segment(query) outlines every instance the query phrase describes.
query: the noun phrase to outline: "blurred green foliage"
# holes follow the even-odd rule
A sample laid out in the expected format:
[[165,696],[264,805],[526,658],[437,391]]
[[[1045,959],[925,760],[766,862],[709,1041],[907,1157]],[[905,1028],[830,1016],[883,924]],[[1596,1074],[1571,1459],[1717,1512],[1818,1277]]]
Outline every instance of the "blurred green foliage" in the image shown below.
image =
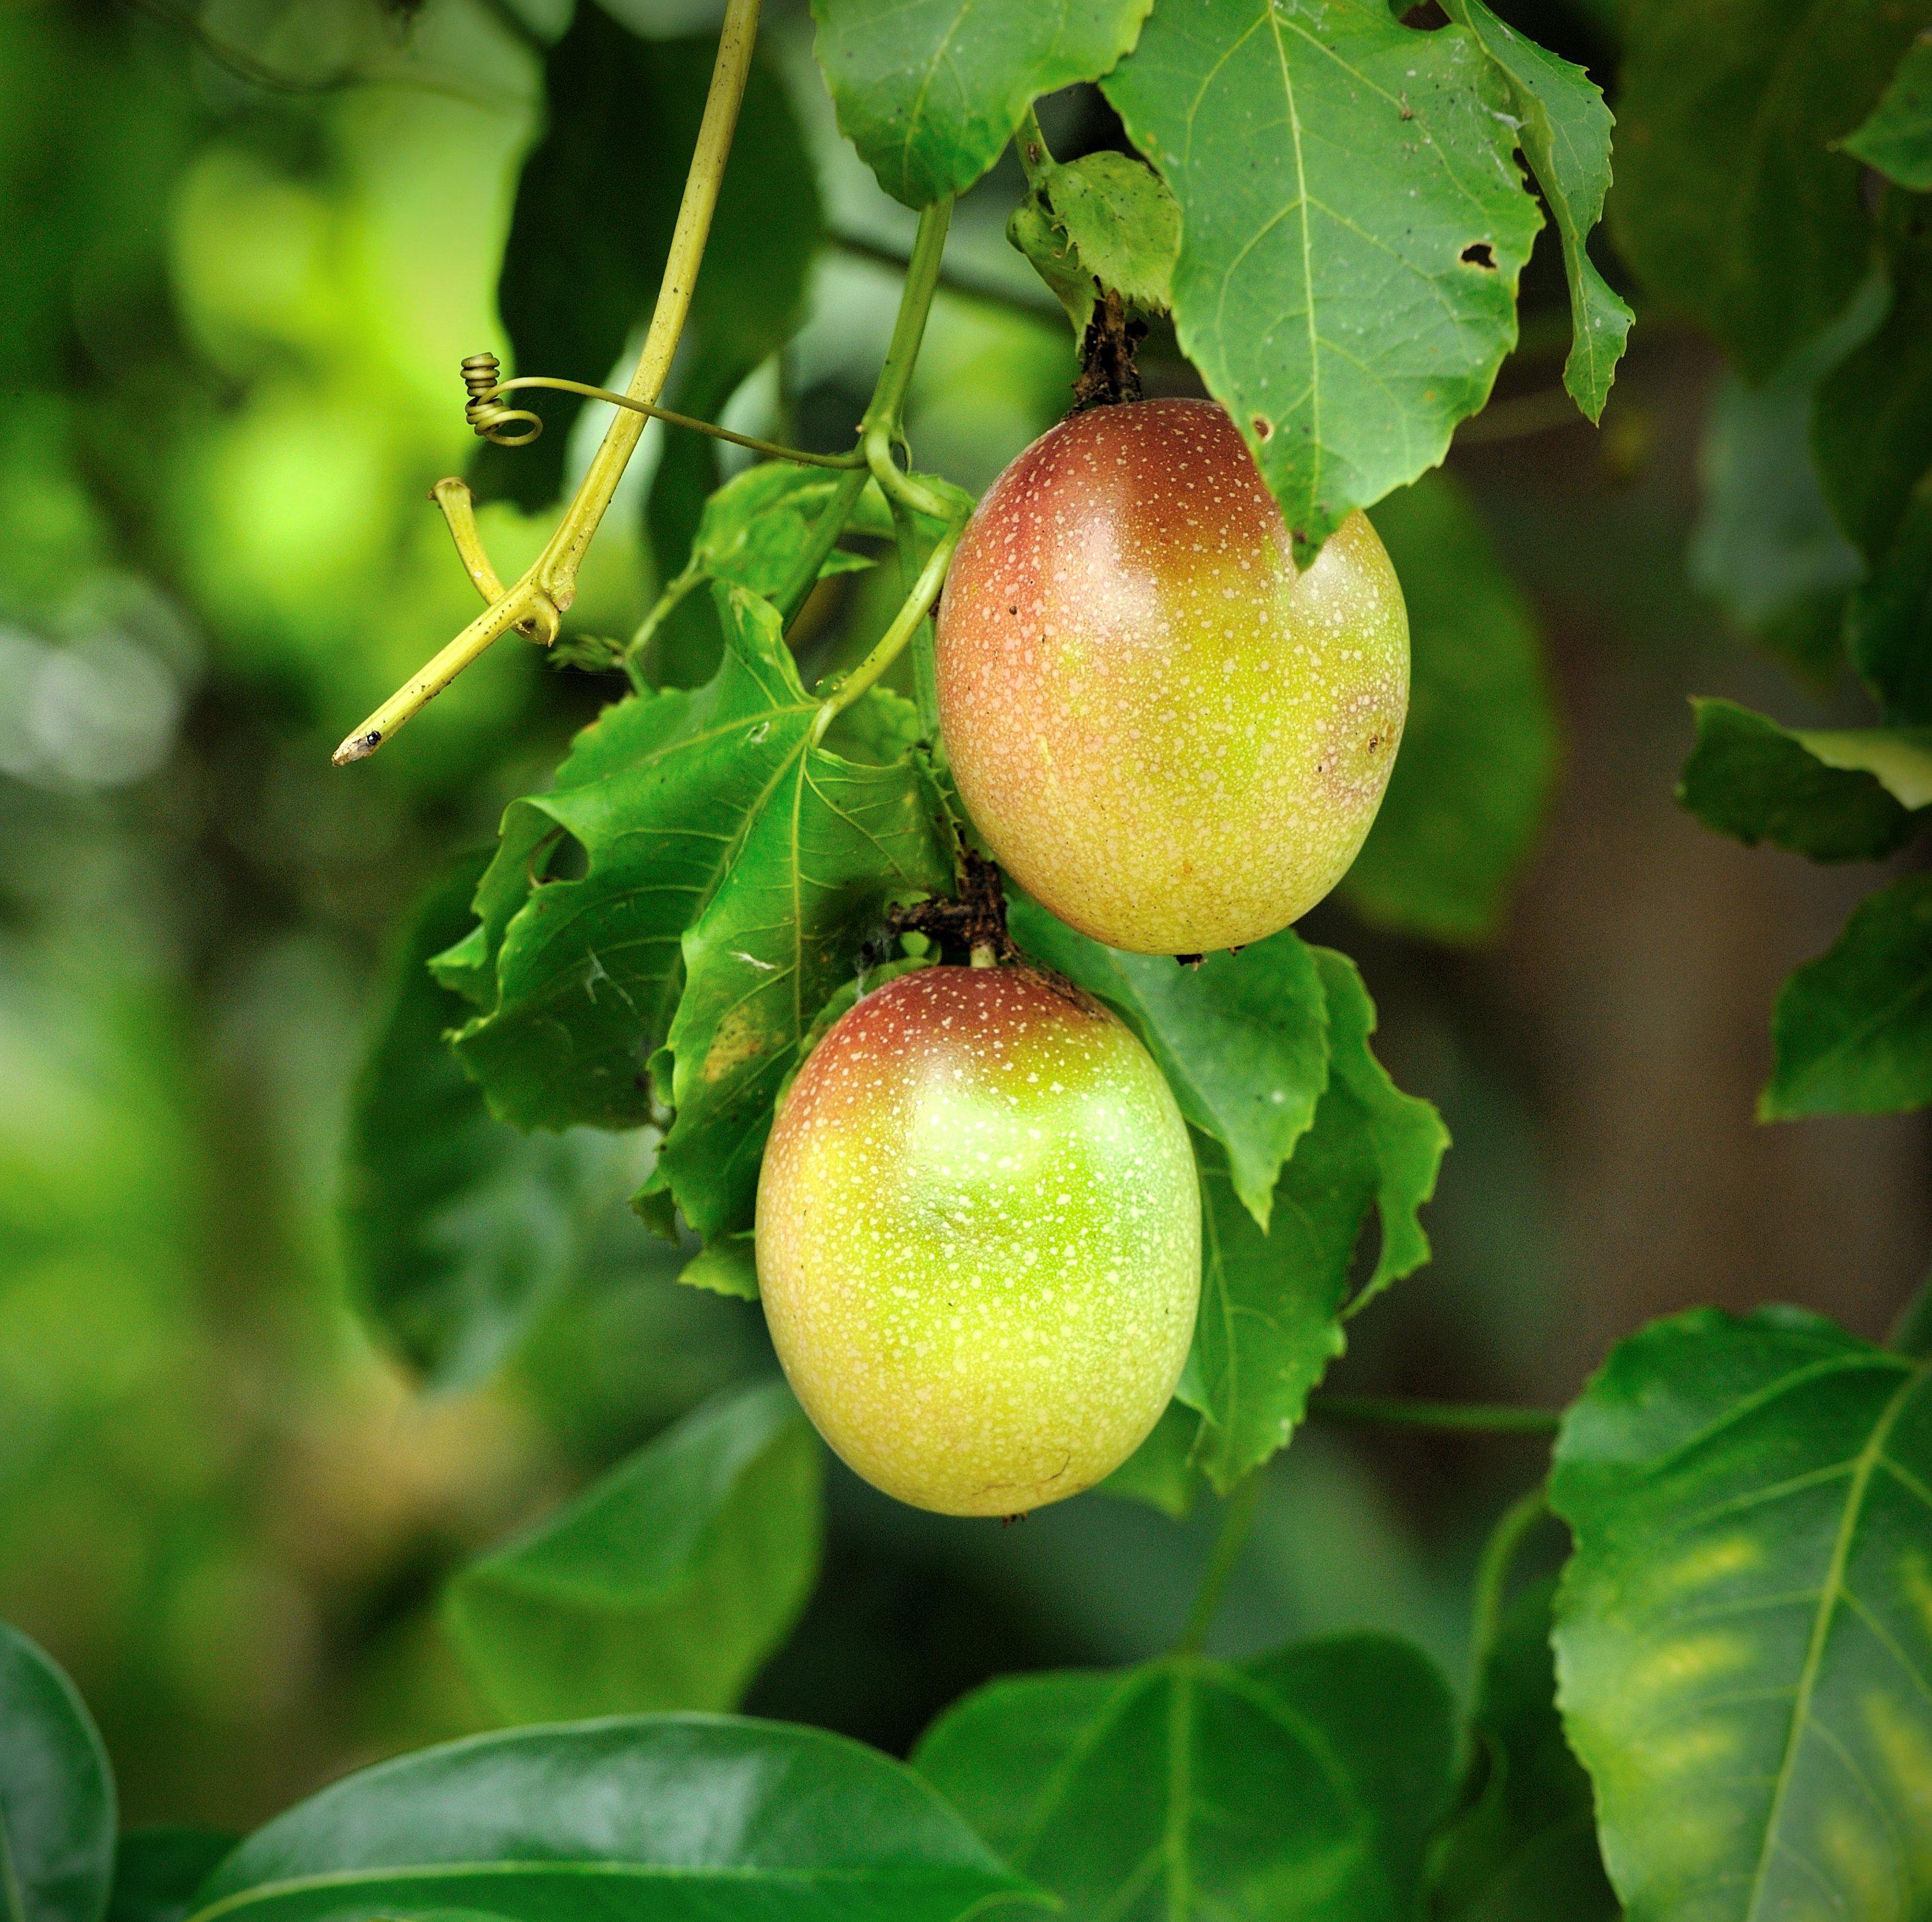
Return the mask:
[[[501,339],[496,285],[519,162],[539,134],[539,44],[566,26],[560,1],[244,0],[16,0],[0,19],[0,1608],[70,1669],[106,1736],[128,1816],[244,1826],[352,1761],[488,1723],[436,1621],[449,1572],[514,1533],[766,1353],[756,1305],[665,1284],[676,1252],[647,1251],[626,1222],[502,1374],[461,1393],[423,1396],[352,1318],[343,1282],[333,1188],[351,1088],[388,945],[425,880],[454,849],[478,845],[620,683],[550,671],[511,638],[421,716],[402,747],[345,775],[328,766],[334,740],[468,618],[476,604],[426,491],[471,461],[457,363]],[[748,1705],[831,1724],[904,1750],[938,1708],[998,1670],[1144,1659],[1172,1638],[1213,1526],[1095,1495],[1003,1532],[898,1509],[834,1470],[825,1577]],[[1462,1145],[1437,1209],[1436,1290],[1362,1340],[1360,1368],[1397,1378],[1419,1353],[1436,1387],[1520,1392],[1533,1380],[1551,1197],[1500,1014],[1394,945],[1372,951],[1387,1041],[1444,1108]],[[1310,1631],[1398,1628],[1454,1660],[1461,1649],[1462,1575],[1514,1468],[1507,1449],[1360,1450],[1313,1431],[1274,1470],[1216,1642],[1239,1656]],[[1060,311],[1001,235],[1023,187],[1010,156],[962,205],[909,419],[920,464],[978,489],[1065,407],[1073,345]],[[727,400],[726,420],[826,446],[848,440],[886,340],[910,221],[838,140],[798,4],[775,6],[766,46],[813,152],[828,229],[801,332]],[[641,506],[662,435],[655,428],[586,568],[571,632],[628,635],[658,583]],[[827,586],[802,623],[812,671],[849,661],[898,599],[896,567],[882,564]],[[520,568],[550,524],[497,500],[481,516],[500,569]],[[1608,0],[1547,7],[1549,43],[1592,59],[1606,46]],[[705,5],[612,0],[614,18],[666,35],[706,29]],[[1508,503],[1562,553],[1582,512],[1521,485]],[[1538,256],[1527,284],[1551,316],[1564,310],[1559,264]],[[1150,388],[1182,384],[1153,342]],[[1056,145],[1081,111],[1048,104]],[[1624,549],[1658,538],[1638,515]]]

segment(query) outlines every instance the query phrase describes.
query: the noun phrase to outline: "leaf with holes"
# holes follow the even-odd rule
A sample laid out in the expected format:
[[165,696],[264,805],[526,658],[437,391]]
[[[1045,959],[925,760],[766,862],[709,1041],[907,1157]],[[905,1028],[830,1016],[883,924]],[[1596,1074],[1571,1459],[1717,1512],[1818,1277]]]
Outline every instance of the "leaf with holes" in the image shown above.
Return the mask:
[[94,1725],[67,1677],[34,1643],[5,1623],[0,1623],[0,1913],[10,1922],[100,1922],[108,1904],[115,1856],[116,1798],[108,1762]]
[[[680,1111],[659,1155],[658,1175],[707,1240],[747,1216],[772,1095],[812,1016],[854,971],[862,941],[890,900],[945,886],[952,872],[931,817],[923,776],[904,753],[896,765],[860,765],[812,743],[818,703],[804,691],[770,604],[737,588],[717,590],[729,644],[717,675],[705,687],[632,698],[612,707],[579,737],[550,791],[513,803],[476,899],[479,926],[439,961],[444,979],[488,999],[458,1044],[498,1112],[523,1127],[633,1126],[653,1116],[650,1064],[667,1044],[676,1059],[667,1091]],[[566,854],[583,864],[579,875],[556,872]]]
[[1417,1913],[1423,1845],[1444,1797],[1450,1745],[1450,1699],[1432,1666],[1406,1644],[1366,1635],[1297,1645],[1238,1665],[1180,1655],[1124,1672],[1071,1672],[994,1681],[950,1710],[922,1738],[914,1760],[1001,1855],[1061,1899],[1068,1922],[1159,1916],[1174,1922],[1404,1922]]
[[353,1922],[482,1911],[507,1922],[556,1922],[593,1901],[601,1913],[675,1922],[963,1922],[996,1900],[1031,1894],[921,1779],[898,1763],[848,1739],[817,1730],[721,1716],[666,1715],[517,1731],[423,1750],[349,1776],[242,1842],[200,1891],[192,1922]]
[[1077,0],[1046,8],[1025,0],[814,0],[818,57],[832,94],[839,126],[890,194],[912,208],[964,192],[993,165],[1034,98],[1106,74],[1133,44],[1151,0]]
[[784,1385],[771,1381],[722,1393],[661,1434],[529,1537],[462,1570],[448,1593],[448,1616],[458,1644],[484,1695],[508,1722],[553,1721],[649,1710],[730,1707],[794,1623],[816,1580],[820,1548],[823,1458],[817,1440]]
[[1588,257],[1586,240],[1600,215],[1611,178],[1611,115],[1599,89],[1582,69],[1552,55],[1500,20],[1481,0],[1444,0],[1444,11],[1472,32],[1507,80],[1521,125],[1521,144],[1551,210],[1562,240],[1572,310],[1572,344],[1564,367],[1564,384],[1586,416],[1594,422],[1600,418],[1634,316]]
[[1932,875],[1921,874],[1898,881],[1858,906],[1831,950],[1793,972],[1780,991],[1773,1015],[1774,1065],[1772,1077],[1760,1101],[1761,1119],[1820,1114],[1888,1113],[1932,1103]]
[[1304,560],[1342,520],[1440,461],[1456,423],[1480,408],[1516,335],[1515,288],[1540,218],[1517,173],[1510,88],[1466,27],[1421,32],[1397,24],[1381,0],[1162,0],[1132,54],[1103,84],[1135,141],[1165,176],[1181,209],[1182,242],[1172,283],[1180,344],[1249,440]]
[[1926,1363],[1876,1348],[1808,1314],[1768,1309],[1743,1319],[1700,1310],[1656,1324],[1622,1344],[1564,1421],[1550,1492],[1576,1542],[1558,1595],[1555,1638],[1564,1728],[1594,1782],[1605,1862],[1631,1922],[1760,1922],[1774,1916],[1918,1917],[1932,1906],[1932,1851],[1926,1847],[1932,1771],[1932,1386]]

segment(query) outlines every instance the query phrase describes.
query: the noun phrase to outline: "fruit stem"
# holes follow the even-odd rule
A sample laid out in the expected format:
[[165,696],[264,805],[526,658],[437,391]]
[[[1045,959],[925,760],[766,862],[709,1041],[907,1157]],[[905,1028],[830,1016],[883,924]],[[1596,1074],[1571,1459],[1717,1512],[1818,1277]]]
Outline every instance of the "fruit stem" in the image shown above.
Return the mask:
[[1310,1418],[1346,1425],[1502,1434],[1546,1435],[1553,1434],[1561,1424],[1561,1410],[1525,1406],[1429,1401],[1394,1396],[1346,1395],[1323,1392],[1311,1398],[1307,1411]]
[[[428,665],[344,739],[333,757],[338,766],[370,755],[505,632],[532,620],[544,639],[554,638],[562,614],[575,598],[577,572],[644,428],[640,413],[619,410],[560,524],[531,568]],[[672,364],[706,244],[744,91],[758,21],[760,0],[728,0],[710,84],[656,305],[627,397],[650,405],[658,401]]]
[[1253,1471],[1234,1487],[1224,1501],[1219,1528],[1199,1587],[1174,1647],[1178,1654],[1200,1654],[1227,1585],[1246,1545],[1262,1488],[1262,1475]]
[[1550,1512],[1546,1489],[1540,1485],[1514,1501],[1500,1518],[1484,1547],[1474,1578],[1471,1633],[1472,1686],[1478,1686],[1493,1645],[1508,1598],[1509,1580],[1523,1542]]
[[1036,193],[1042,193],[1056,164],[1038,119],[1035,105],[1029,103],[1015,134],[1015,144],[1030,187]]
[[834,720],[878,682],[914,634],[939,593],[950,560],[964,529],[956,521],[946,530],[932,548],[908,596],[878,642],[851,672],[826,695],[812,725],[811,740],[818,745]]
[[861,425],[860,446],[866,464],[887,497],[929,518],[945,521],[953,518],[953,506],[898,467],[896,456],[904,404],[938,281],[952,203],[944,198],[922,209],[907,268],[907,277],[894,329],[873,395]]

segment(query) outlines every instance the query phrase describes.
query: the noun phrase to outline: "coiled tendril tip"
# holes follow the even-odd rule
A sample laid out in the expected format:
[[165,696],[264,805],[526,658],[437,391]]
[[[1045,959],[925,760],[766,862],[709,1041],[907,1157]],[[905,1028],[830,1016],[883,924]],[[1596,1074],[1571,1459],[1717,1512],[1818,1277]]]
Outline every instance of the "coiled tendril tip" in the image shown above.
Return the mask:
[[[532,412],[507,407],[500,398],[501,368],[500,359],[494,353],[484,353],[466,356],[461,363],[462,374],[468,398],[464,417],[477,435],[500,446],[519,446],[534,440],[542,432],[542,421]],[[518,423],[526,424],[526,431],[512,433],[504,430]]]

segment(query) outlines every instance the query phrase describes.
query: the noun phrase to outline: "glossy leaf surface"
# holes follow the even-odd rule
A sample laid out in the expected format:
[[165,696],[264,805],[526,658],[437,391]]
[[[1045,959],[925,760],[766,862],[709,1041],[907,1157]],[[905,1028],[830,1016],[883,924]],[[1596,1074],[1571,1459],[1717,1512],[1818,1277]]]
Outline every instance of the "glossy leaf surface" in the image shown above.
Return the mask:
[[1394,1922],[1415,1914],[1423,1843],[1445,1787],[1450,1740],[1448,1693],[1426,1661],[1405,1644],[1366,1635],[1299,1645],[1238,1666],[1182,1656],[1117,1673],[1074,1672],[995,1681],[946,1714],[920,1744],[915,1761],[1006,1859],[1061,1898],[1070,1922]]
[[1558,1599],[1556,1638],[1562,1708],[1570,1741],[1593,1778],[1605,1860],[1632,1922],[1756,1922],[1820,1911],[1906,1922],[1932,1902],[1926,1811],[1932,1794],[1932,1389],[1924,1364],[1873,1347],[1810,1315],[1768,1309],[1743,1320],[1700,1310],[1656,1324],[1623,1343],[1564,1420],[1550,1493],[1576,1541]]
[[196,1915],[307,1922],[480,1910],[514,1922],[565,1922],[593,1901],[600,1915],[649,1922],[956,1922],[998,1897],[1027,1891],[926,1784],[902,1765],[844,1738],[783,1724],[694,1716],[636,1718],[517,1731],[428,1749],[352,1775],[274,1821],[243,1842],[201,1891]]

